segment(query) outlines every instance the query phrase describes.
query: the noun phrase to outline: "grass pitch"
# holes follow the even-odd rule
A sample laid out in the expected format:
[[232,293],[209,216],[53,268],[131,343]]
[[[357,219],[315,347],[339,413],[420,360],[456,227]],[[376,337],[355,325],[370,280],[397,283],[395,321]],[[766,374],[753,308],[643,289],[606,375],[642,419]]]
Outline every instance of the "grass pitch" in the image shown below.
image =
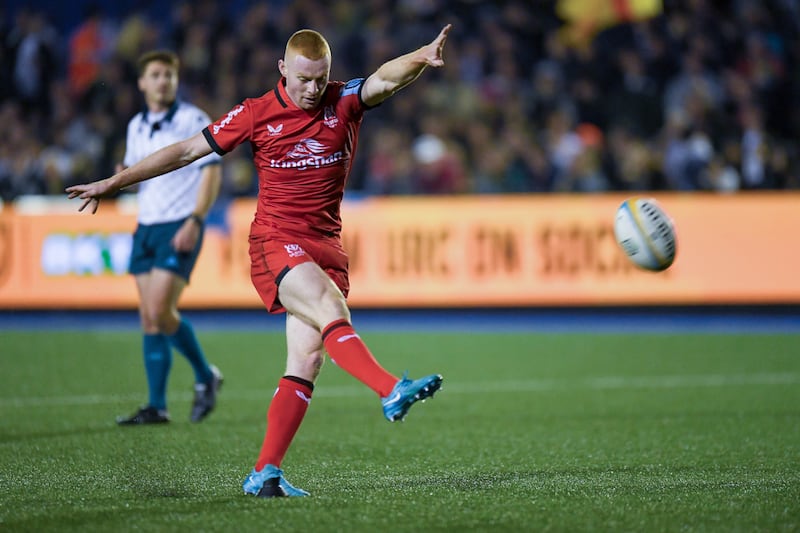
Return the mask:
[[380,361],[394,373],[409,369],[413,377],[437,371],[445,376],[443,389],[433,400],[414,406],[404,424],[384,421],[379,402],[371,392],[329,362],[322,371],[310,410],[282,466],[290,482],[313,493],[311,498],[262,500],[242,495],[241,482],[256,460],[264,430],[266,408],[284,364],[283,334],[198,332],[210,359],[226,374],[218,408],[202,425],[189,424],[191,370],[176,354],[168,399],[173,423],[159,427],[119,428],[114,416],[130,413],[146,399],[139,337],[137,333],[0,332],[0,531],[573,531],[800,531],[800,337],[795,335],[610,335],[361,333]]

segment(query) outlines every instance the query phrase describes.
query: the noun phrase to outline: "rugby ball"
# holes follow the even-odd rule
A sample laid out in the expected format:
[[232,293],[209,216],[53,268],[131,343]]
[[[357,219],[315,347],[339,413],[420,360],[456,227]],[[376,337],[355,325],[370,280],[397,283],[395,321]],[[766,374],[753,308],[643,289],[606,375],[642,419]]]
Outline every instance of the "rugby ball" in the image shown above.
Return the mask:
[[651,271],[663,271],[673,264],[676,254],[676,235],[674,225],[671,219],[653,198],[629,198],[622,203],[617,210],[614,225],[614,233],[617,242],[628,258],[640,268]]

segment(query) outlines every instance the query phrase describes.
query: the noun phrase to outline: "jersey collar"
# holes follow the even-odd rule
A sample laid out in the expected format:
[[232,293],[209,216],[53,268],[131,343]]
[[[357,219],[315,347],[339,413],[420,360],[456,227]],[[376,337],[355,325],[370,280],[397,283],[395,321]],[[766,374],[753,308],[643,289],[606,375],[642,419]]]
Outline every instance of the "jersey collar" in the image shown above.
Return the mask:
[[[170,122],[174,116],[178,108],[179,104],[178,99],[171,105],[166,114],[162,119],[158,121],[159,123]],[[145,107],[142,113],[143,119],[145,123],[149,123],[148,117],[149,111],[147,107]]]
[[275,88],[274,91],[275,96],[279,103],[283,108],[288,108],[289,106],[287,102],[291,102],[291,100],[286,92],[285,86],[286,86],[286,78],[282,76]]
[[[321,105],[314,109],[310,110],[302,109],[293,102],[286,91],[286,78],[282,76],[273,91],[277,100],[282,107],[286,109],[291,109],[305,113],[312,116],[319,112],[319,111],[323,106]],[[327,94],[323,96],[323,102],[327,96]],[[326,94],[328,89],[327,87],[326,87]]]

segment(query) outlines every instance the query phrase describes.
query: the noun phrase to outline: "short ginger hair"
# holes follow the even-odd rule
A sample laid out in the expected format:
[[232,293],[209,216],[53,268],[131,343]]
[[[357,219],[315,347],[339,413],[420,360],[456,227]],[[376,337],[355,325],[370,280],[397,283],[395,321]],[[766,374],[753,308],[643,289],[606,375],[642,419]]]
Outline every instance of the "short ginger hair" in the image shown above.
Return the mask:
[[286,49],[284,57],[294,54],[300,55],[313,61],[332,56],[328,42],[319,32],[308,29],[302,29],[294,33],[287,42]]

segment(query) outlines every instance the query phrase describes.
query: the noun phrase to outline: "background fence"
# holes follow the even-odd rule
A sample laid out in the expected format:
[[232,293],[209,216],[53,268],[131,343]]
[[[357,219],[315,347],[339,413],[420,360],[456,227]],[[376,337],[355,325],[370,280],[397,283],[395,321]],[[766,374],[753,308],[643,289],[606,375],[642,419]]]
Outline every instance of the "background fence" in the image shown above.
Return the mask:
[[[800,304],[800,249],[796,233],[800,225],[800,194],[783,192],[736,195],[661,193],[657,198],[676,223],[679,249],[674,265],[662,274],[637,270],[622,254],[613,238],[614,212],[625,195],[536,195],[455,197],[379,197],[343,203],[344,239],[351,261],[352,307],[483,307],[709,304]],[[127,202],[105,203],[97,215],[77,214],[75,203],[47,202],[5,208],[0,214],[0,309],[127,309],[136,307],[135,285],[126,271],[135,219],[134,206]],[[250,283],[247,235],[255,208],[254,199],[239,199],[224,207],[206,234],[206,243],[182,303],[186,308],[261,308],[261,303]]]

